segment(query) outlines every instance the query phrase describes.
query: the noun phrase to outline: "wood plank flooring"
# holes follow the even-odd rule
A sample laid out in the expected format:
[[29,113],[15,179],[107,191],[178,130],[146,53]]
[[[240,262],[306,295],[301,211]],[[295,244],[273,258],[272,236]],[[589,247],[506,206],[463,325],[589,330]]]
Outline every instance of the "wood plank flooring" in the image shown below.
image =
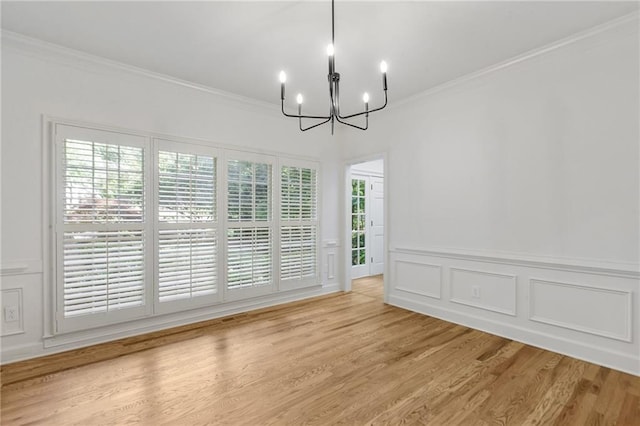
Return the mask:
[[505,339],[383,304],[380,277],[356,280],[351,293],[332,295],[128,339],[2,367],[1,425],[110,425],[114,424],[175,425],[212,424],[234,425],[429,424],[433,425],[538,424],[574,425],[599,424],[640,425],[640,378]]

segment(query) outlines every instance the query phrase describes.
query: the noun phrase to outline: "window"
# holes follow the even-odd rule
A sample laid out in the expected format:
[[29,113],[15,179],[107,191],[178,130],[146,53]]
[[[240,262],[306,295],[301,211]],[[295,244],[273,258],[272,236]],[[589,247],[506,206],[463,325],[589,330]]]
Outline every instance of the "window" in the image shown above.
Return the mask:
[[61,166],[58,170],[58,201],[61,205],[57,218],[59,262],[57,268],[59,286],[56,293],[59,329],[66,330],[84,328],[93,321],[107,323],[144,315],[147,310],[147,294],[145,284],[147,277],[147,199],[146,181],[148,144],[145,138],[126,134],[77,128],[70,126],[56,126],[56,152]]
[[272,207],[272,159],[266,156],[238,154],[227,161],[227,245],[226,249],[227,265],[227,297],[231,299],[248,295],[257,295],[269,292],[273,289],[273,258],[272,254],[273,232]]
[[366,214],[365,210],[366,190],[366,181],[363,179],[352,179],[352,262],[352,266],[366,265]]
[[[217,223],[217,160],[211,149],[189,144],[158,140],[156,191],[158,201],[157,248],[157,294],[160,305],[172,305],[178,309],[187,305],[211,303],[217,299],[218,288],[217,261],[218,236]],[[163,311],[176,309],[161,306]]]
[[317,173],[315,168],[283,165],[280,170],[280,269],[281,289],[295,288],[307,285],[313,285],[318,283],[317,258]]
[[54,135],[53,169],[56,192],[53,207],[55,249],[52,257],[55,261],[55,334],[66,333],[208,306],[225,301],[237,300],[319,284],[318,261],[318,202],[317,163],[222,149],[199,143],[155,138],[150,135],[92,129],[70,124],[53,123]]

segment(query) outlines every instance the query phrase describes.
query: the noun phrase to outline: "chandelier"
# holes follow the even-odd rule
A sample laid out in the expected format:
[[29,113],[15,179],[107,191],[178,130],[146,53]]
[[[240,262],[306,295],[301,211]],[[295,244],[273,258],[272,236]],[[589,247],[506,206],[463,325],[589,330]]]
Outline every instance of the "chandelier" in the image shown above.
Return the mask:
[[[303,99],[302,94],[298,93],[296,99],[298,106],[298,114],[290,114],[286,112],[284,107],[286,74],[282,70],[279,76],[281,84],[281,103],[282,113],[287,117],[298,118],[300,131],[306,131],[327,123],[331,122],[331,134],[333,135],[335,122],[336,122],[365,131],[368,127],[368,120],[369,114],[381,110],[387,106],[387,65],[385,61],[380,62],[380,70],[382,74],[382,79],[384,95],[384,104],[380,107],[369,110],[369,94],[365,92],[363,95],[364,111],[343,116],[340,111],[339,90],[340,75],[335,69],[335,53],[334,49],[335,35],[334,0],[331,1],[332,22],[332,35],[331,44],[327,45],[328,65],[328,77],[330,104],[328,116],[302,115],[302,108]],[[364,126],[358,125],[344,121],[360,116],[364,116],[365,120]],[[302,121],[303,119],[322,120],[321,122],[304,127]]]

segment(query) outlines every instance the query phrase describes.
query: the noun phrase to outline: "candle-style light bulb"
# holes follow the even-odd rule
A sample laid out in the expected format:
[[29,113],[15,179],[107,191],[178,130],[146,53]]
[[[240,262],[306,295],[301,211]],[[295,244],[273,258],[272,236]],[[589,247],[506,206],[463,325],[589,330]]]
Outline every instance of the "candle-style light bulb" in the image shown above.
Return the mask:
[[327,47],[326,52],[327,50],[328,60],[328,69],[329,75],[333,75],[334,71],[334,54],[335,52],[334,47],[332,43],[330,43]]
[[298,104],[302,104],[303,102],[303,97],[300,93],[298,94],[297,95],[296,100]]
[[363,101],[365,104],[368,103],[370,98],[369,99],[369,95],[366,91],[363,95]]
[[279,75],[279,79],[281,83],[281,100],[284,101],[285,95],[285,91],[286,73],[283,71],[281,71]]
[[334,46],[331,42],[327,47],[326,51],[328,56],[333,56],[335,52],[334,47]]
[[387,71],[388,67],[386,61],[381,61],[380,66],[380,71],[382,72],[383,82],[383,90],[386,91],[387,91]]

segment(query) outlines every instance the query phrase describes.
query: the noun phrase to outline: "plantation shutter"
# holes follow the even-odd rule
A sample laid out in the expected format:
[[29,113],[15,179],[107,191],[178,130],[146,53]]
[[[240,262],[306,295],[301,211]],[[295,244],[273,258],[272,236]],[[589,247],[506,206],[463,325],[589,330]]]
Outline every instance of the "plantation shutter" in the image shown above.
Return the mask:
[[57,173],[59,209],[57,213],[58,278],[57,282],[59,331],[67,331],[120,321],[144,314],[146,302],[145,281],[147,277],[146,207],[147,163],[146,156],[147,146],[145,137],[58,125],[56,129],[56,152],[59,159]]
[[318,283],[317,258],[317,169],[312,166],[297,166],[283,165],[280,170],[280,269],[281,289],[297,288]]
[[229,230],[228,243],[228,288],[233,289],[257,286],[271,285],[271,271],[272,267],[271,250],[271,234],[269,228],[261,227],[250,228],[235,228]]
[[157,234],[157,293],[160,310],[173,310],[167,306],[171,305],[179,309],[187,305],[210,303],[218,291],[218,270],[217,266],[218,244],[217,215],[217,159],[211,151],[201,147],[184,143],[165,141],[158,141],[157,166],[158,227]]
[[65,318],[88,314],[101,313],[129,307],[141,306],[144,302],[144,241],[143,232],[137,231],[73,231],[64,233],[64,263],[64,314]]
[[273,289],[273,235],[272,202],[272,161],[270,157],[253,155],[245,159],[228,159],[227,164],[227,245],[226,250],[227,266],[227,294],[232,298],[262,294]]

